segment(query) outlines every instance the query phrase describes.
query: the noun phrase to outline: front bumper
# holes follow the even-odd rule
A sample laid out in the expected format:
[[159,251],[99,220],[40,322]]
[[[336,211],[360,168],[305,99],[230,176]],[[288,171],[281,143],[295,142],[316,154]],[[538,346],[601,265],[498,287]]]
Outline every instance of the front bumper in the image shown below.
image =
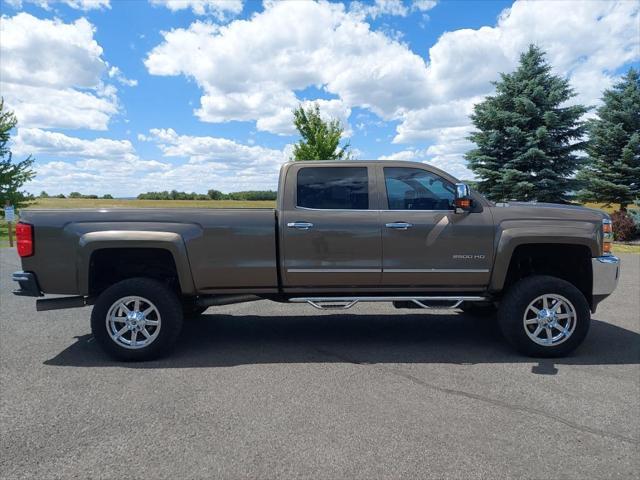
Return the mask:
[[19,288],[13,291],[14,294],[20,296],[26,296],[39,297],[43,296],[37,281],[36,275],[31,272],[27,272],[19,271],[12,274],[12,280],[18,283]]
[[593,282],[592,293],[594,297],[605,297],[611,294],[617,286],[619,278],[620,268],[620,259],[613,255],[606,255],[595,258],[592,258],[592,264]]

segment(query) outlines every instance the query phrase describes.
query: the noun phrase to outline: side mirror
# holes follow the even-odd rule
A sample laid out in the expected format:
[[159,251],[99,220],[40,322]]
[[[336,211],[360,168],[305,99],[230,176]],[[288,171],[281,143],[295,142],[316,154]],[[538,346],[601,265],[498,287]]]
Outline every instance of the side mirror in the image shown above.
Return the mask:
[[467,184],[461,183],[456,183],[456,192],[454,204],[455,204],[455,213],[462,213],[471,209],[472,203],[471,197],[470,190]]

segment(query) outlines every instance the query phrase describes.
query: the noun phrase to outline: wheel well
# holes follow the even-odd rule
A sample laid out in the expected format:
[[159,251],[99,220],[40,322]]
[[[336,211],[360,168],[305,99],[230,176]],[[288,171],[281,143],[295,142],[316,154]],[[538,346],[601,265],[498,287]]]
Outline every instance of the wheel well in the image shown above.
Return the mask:
[[89,294],[94,295],[98,294],[113,284],[128,278],[143,277],[155,279],[167,284],[173,290],[180,291],[180,284],[173,255],[167,250],[159,248],[114,248],[110,249],[102,249],[92,252],[89,269]]
[[591,302],[592,288],[591,252],[588,247],[579,245],[553,244],[529,244],[518,246],[513,252],[504,285],[504,292],[510,286],[522,278],[533,275],[549,275],[563,279],[571,283],[583,293],[588,302]]

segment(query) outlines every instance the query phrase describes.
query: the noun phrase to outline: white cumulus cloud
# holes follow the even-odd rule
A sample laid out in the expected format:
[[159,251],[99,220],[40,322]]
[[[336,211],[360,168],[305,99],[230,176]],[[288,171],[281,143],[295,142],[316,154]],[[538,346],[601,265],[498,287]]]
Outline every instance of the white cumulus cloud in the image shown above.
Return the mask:
[[177,164],[164,172],[157,172],[147,178],[156,185],[192,191],[204,192],[212,188],[227,192],[250,189],[272,189],[276,187],[279,169],[282,164],[288,160],[291,154],[291,146],[287,145],[281,150],[252,145],[246,145],[226,138],[203,136],[180,135],[174,129],[151,129],[148,134],[139,135],[140,140],[155,143],[165,157],[169,157],[186,159],[185,163]]
[[223,26],[198,21],[185,28],[178,28],[163,33],[164,41],[150,52],[145,61],[148,71],[155,75],[184,75],[194,79],[203,90],[200,108],[194,113],[204,121],[219,122],[234,120],[256,120],[258,129],[282,134],[279,118],[299,101],[296,92],[309,87],[319,87],[341,100],[345,109],[359,106],[370,109],[385,119],[395,118],[403,111],[424,103],[428,97],[425,89],[426,67],[424,60],[402,44],[371,28],[361,16],[346,11],[343,5],[323,2],[266,2],[264,11],[254,15],[248,20],[238,20]]
[[138,85],[138,81],[134,79],[128,79],[117,66],[113,66],[109,68],[108,73],[109,78],[113,78],[120,83],[126,86],[133,87]]
[[19,128],[18,133],[13,139],[12,152],[18,155],[41,154],[49,156],[65,157],[78,157],[100,159],[116,158],[126,160],[136,160],[135,150],[131,142],[127,140],[114,140],[106,138],[88,139],[82,139],[55,132],[48,131],[36,128]]
[[164,6],[172,11],[176,11],[186,9],[191,9],[194,14],[199,15],[210,15],[221,21],[237,15],[241,13],[243,9],[243,0],[150,0],[151,4],[158,6]]
[[426,12],[434,8],[437,4],[437,0],[414,0],[412,3],[412,10],[418,10],[416,11]]
[[380,16],[386,15],[399,16],[403,17],[408,15],[409,10],[403,1],[404,0],[375,0],[373,3],[356,1],[351,3],[351,11],[357,15],[374,19]]
[[130,141],[105,138],[84,139],[36,128],[20,128],[12,143],[12,150],[16,155],[25,156],[32,153],[37,161],[35,165],[36,177],[25,186],[29,192],[37,193],[43,190],[51,194],[78,191],[87,194],[130,196],[148,191],[174,189],[204,193],[211,188],[226,192],[253,189],[276,189],[280,165],[288,160],[291,154],[290,144],[281,150],[242,144],[229,139],[216,137],[181,135],[172,129],[152,129],[146,134],[139,134],[138,140],[152,143],[159,149],[162,160],[141,158]]
[[40,19],[23,12],[11,17],[3,16],[0,25],[0,35],[2,39],[0,46],[0,86],[8,107],[15,112],[20,125],[25,127],[78,128],[105,130],[111,117],[119,111],[115,87],[105,84],[102,80],[108,66],[102,58],[103,49],[94,38],[94,26],[82,17],[70,24],[57,19]]
[[37,176],[25,186],[30,192],[37,193],[43,190],[51,194],[63,193],[67,194],[72,191],[78,191],[87,194],[98,194],[129,195],[140,192],[145,184],[145,178],[156,173],[167,171],[174,167],[167,162],[143,159],[139,157],[130,141],[105,138],[83,139],[56,132],[52,132],[36,128],[19,128],[18,133],[13,140],[11,148],[16,155],[25,156],[32,153],[37,160],[34,166]]
[[24,3],[30,3],[35,4],[44,9],[48,10],[56,4],[64,4],[72,8],[86,11],[94,9],[110,9],[110,0],[4,0],[10,5],[15,8],[22,8]]

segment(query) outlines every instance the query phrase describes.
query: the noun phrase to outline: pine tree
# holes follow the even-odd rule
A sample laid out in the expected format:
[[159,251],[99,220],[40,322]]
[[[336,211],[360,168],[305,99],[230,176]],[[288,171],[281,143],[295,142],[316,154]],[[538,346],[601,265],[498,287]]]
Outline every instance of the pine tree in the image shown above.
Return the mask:
[[339,143],[344,129],[338,120],[334,120],[326,121],[321,118],[319,106],[317,103],[305,109],[300,105],[294,112],[294,124],[302,138],[294,147],[293,154],[293,159],[297,161],[312,160],[348,160],[351,156],[348,150],[349,142],[341,149]]
[[35,176],[35,172],[31,171],[33,160],[31,156],[17,163],[13,163],[12,158],[12,154],[7,145],[10,138],[10,131],[17,125],[17,120],[13,112],[6,110],[4,104],[4,100],[0,97],[0,208],[7,202],[17,207],[22,206],[26,198],[24,192],[19,190],[25,183]]
[[469,138],[478,146],[466,154],[470,168],[478,177],[477,188],[493,200],[510,200],[564,202],[575,185],[575,181],[571,178],[581,161],[575,152],[585,149],[581,139],[585,131],[585,126],[579,119],[588,109],[581,105],[566,106],[565,103],[575,95],[567,80],[551,74],[551,66],[545,61],[545,53],[535,45],[531,45],[520,57],[519,67],[512,73],[501,75],[501,80],[495,83],[496,93],[475,106],[471,118],[477,130]]
[[621,210],[626,210],[627,206],[640,196],[640,72],[632,67],[621,81],[603,93],[603,104],[597,111],[597,118],[589,121],[587,126],[590,137],[587,149],[588,163],[578,176],[585,187],[579,193],[579,197],[586,201],[602,202],[607,204],[618,203]]

